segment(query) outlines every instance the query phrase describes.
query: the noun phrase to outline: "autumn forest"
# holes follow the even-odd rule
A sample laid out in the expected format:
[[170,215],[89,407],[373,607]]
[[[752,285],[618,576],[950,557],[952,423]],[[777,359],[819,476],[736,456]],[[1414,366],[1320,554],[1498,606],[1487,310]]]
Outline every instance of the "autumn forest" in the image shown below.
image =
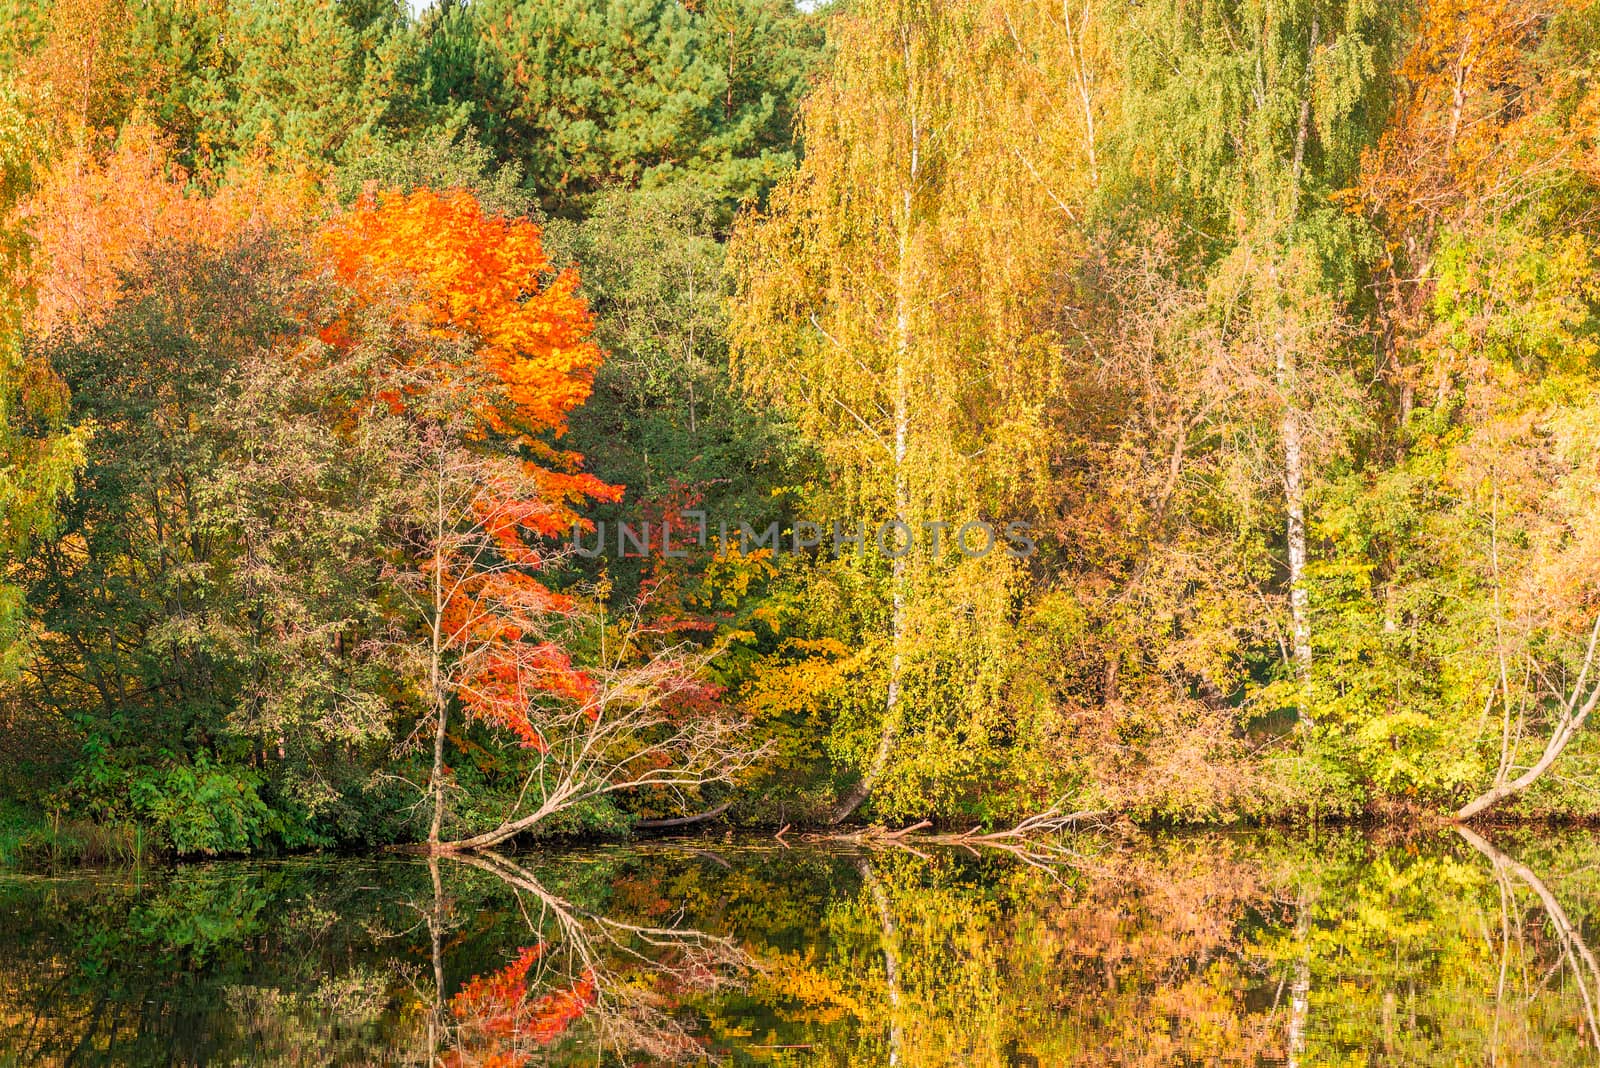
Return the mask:
[[436,852],[689,826],[1014,828],[1086,813],[1148,826],[1600,817],[1600,6],[1590,0],[716,0],[289,0],[0,0],[0,858],[239,855],[407,844]]

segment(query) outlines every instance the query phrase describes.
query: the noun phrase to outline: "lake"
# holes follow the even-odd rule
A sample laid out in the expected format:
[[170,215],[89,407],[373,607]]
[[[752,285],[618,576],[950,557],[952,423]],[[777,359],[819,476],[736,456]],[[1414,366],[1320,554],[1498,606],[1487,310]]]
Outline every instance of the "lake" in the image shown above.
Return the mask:
[[923,846],[874,848],[754,837],[698,837],[440,861],[397,855],[234,861],[44,875],[0,875],[0,1064],[874,1065],[1572,1065],[1598,1063],[1600,845],[1588,831],[1495,830],[1480,837],[1447,829],[1404,835],[1341,830],[1302,833],[1086,834],[1067,839],[1065,863],[1041,867],[1002,851]]

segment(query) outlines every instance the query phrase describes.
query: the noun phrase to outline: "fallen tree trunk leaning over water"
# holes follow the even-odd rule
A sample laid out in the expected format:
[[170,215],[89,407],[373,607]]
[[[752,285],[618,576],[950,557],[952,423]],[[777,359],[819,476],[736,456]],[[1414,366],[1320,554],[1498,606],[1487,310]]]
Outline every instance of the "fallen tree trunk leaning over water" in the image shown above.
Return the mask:
[[[518,796],[494,828],[452,841],[431,841],[432,851],[444,853],[491,849],[580,805],[623,793],[663,792],[682,799],[711,786],[726,788],[769,750],[750,736],[749,725],[735,714],[714,709],[685,714],[679,702],[701,694],[700,670],[713,654],[684,644],[642,654],[636,640],[645,630],[636,610],[632,618],[609,626],[595,662],[584,669],[591,691],[581,700],[529,702],[538,711],[527,720],[541,746],[540,759],[526,774]],[[731,800],[696,816],[639,823],[646,829],[688,825],[718,816],[732,806]]]
[[696,814],[681,817],[637,820],[633,825],[634,829],[644,829],[648,830],[669,829],[694,825],[715,819],[729,810],[734,802],[730,799],[710,809]]
[[1600,617],[1596,618],[1576,682],[1568,694],[1555,694],[1561,705],[1557,722],[1539,759],[1520,776],[1513,780],[1500,781],[1455,813],[1455,820],[1466,821],[1486,811],[1503,800],[1524,790],[1546,773],[1600,702],[1600,679],[1590,679],[1600,633]]

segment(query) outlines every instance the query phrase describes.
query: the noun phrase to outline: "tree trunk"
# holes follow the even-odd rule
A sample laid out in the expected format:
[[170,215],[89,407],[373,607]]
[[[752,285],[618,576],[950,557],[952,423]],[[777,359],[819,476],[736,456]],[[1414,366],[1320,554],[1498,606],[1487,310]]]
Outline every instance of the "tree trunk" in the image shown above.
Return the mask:
[[[1298,412],[1291,408],[1283,416],[1283,494],[1288,515],[1288,555],[1290,559],[1290,613],[1294,636],[1294,668],[1303,682],[1310,670],[1310,608],[1306,588],[1306,462],[1302,451]],[[1310,724],[1310,714],[1301,707],[1301,723]]]
[[1075,67],[1075,80],[1084,123],[1084,143],[1089,165],[1091,183],[1098,186],[1099,178],[1096,142],[1096,128],[1083,40],[1090,15],[1090,6],[1085,3],[1083,15],[1075,28],[1072,22],[1069,0],[1062,0],[1062,15],[1070,53]]
[[[1279,427],[1283,461],[1283,482],[1286,512],[1286,534],[1293,668],[1299,681],[1303,683],[1308,679],[1312,659],[1311,634],[1305,575],[1307,548],[1305,512],[1303,427],[1296,399],[1297,373],[1296,360],[1286,328],[1281,322],[1273,337],[1276,364],[1274,381],[1284,408]],[[1268,279],[1275,293],[1279,289],[1279,265],[1274,257],[1268,268]],[[1297,710],[1297,727],[1309,727],[1313,721],[1302,700]]]
[[437,473],[435,539],[431,595],[432,601],[430,648],[430,695],[436,720],[430,786],[433,797],[433,809],[428,840],[431,852],[439,852],[444,806],[444,753],[447,730],[448,696],[445,691],[443,675],[443,623],[445,607],[443,576],[443,542],[446,532],[444,492],[445,477],[443,472],[444,454],[440,451],[441,470]]
[[[1286,534],[1294,669],[1302,684],[1309,677],[1312,655],[1308,600],[1304,574],[1307,560],[1305,513],[1303,427],[1296,397],[1297,377],[1296,356],[1281,323],[1275,337],[1277,386],[1285,407],[1280,428],[1284,460],[1284,484],[1287,519]],[[1304,86],[1298,119],[1291,178],[1290,223],[1297,216],[1305,147],[1310,129],[1311,105],[1311,66],[1318,46],[1319,22],[1312,16]],[[1297,725],[1310,727],[1312,719],[1302,700],[1297,711]],[[1279,275],[1275,260],[1270,275],[1275,293],[1279,287]]]
[[[900,731],[901,678],[903,666],[901,647],[904,635],[905,607],[906,556],[911,548],[907,544],[906,551],[891,562],[891,654],[889,678],[880,737],[872,758],[859,782],[838,804],[829,818],[829,825],[837,825],[853,814],[872,792],[888,768]],[[907,413],[903,352],[898,366],[895,408],[895,510],[897,520],[906,524],[909,496],[904,469],[908,418]],[[908,337],[908,331],[902,324],[901,339]]]
[[546,800],[537,811],[521,818],[504,823],[492,830],[463,839],[440,844],[437,848],[441,851],[454,852],[464,850],[488,849],[508,840],[549,818],[555,812],[575,802],[573,798],[582,799],[579,794],[555,795]]
[[[1292,627],[1294,667],[1302,683],[1307,678],[1312,660],[1311,636],[1305,575],[1307,552],[1304,494],[1304,465],[1302,435],[1298,412],[1291,402],[1284,415],[1281,429],[1285,463],[1284,478],[1287,519],[1286,533]],[[1292,356],[1289,369],[1284,369],[1285,360],[1280,356],[1280,382],[1287,387],[1292,381]],[[1310,714],[1302,706],[1299,717],[1301,724],[1310,725]]]
[[[920,128],[917,112],[917,84],[914,72],[908,71],[907,103],[910,111],[910,152],[898,225],[895,288],[893,399],[894,438],[893,442],[894,518],[909,533],[910,491],[907,470],[910,398],[909,366],[912,355],[912,288],[911,265],[916,185],[920,180]],[[901,682],[907,574],[906,567],[911,547],[909,542],[891,563],[891,660],[884,715],[877,747],[860,781],[838,804],[828,819],[831,826],[844,822],[870,796],[890,764],[900,729]]]
[[433,797],[433,807],[428,840],[430,847],[435,852],[439,851],[444,807],[444,786],[443,777],[446,734],[446,718],[444,701],[436,701],[436,725],[430,786]]
[[634,829],[668,829],[692,825],[713,820],[730,809],[735,801],[730,799],[708,810],[692,815],[673,818],[640,820],[634,823]]

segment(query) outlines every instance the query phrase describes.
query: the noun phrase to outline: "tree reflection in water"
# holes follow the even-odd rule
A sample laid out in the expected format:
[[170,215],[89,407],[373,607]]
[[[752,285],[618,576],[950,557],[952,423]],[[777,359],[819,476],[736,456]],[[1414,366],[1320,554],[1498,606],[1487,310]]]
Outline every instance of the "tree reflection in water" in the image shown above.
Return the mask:
[[[519,947],[515,958],[497,973],[475,977],[445,1002],[439,928],[447,921],[440,880],[434,877],[435,903],[430,913],[435,975],[439,977],[433,1014],[445,1023],[436,1029],[449,1049],[439,1061],[450,1068],[471,1065],[521,1065],[583,1025],[594,1050],[622,1057],[637,1052],[656,1062],[669,1063],[697,1058],[705,1052],[671,1010],[679,998],[704,995],[741,982],[754,970],[754,961],[732,938],[715,936],[685,926],[632,924],[582,907],[546,889],[528,869],[506,857],[491,853],[455,855],[451,860],[493,874],[509,888],[534,943]],[[439,861],[430,861],[436,876]]]
[[0,878],[0,1064],[323,1064],[558,1065],[708,1063],[839,1066],[1286,1065],[1531,1065],[1600,1063],[1600,971],[1594,953],[1600,893],[1600,843],[1583,833],[1441,832],[1410,836],[1238,834],[1077,838],[1071,863],[1046,872],[1014,857],[935,847],[827,848],[699,839],[511,856],[298,860]]
[[[1562,963],[1570,967],[1572,985],[1578,992],[1583,1008],[1583,1030],[1588,1041],[1600,1052],[1600,1027],[1597,1023],[1596,1001],[1600,996],[1600,968],[1580,929],[1541,878],[1525,865],[1511,858],[1469,828],[1457,827],[1458,834],[1491,863],[1500,901],[1500,961],[1495,989],[1494,1032],[1497,1038],[1508,1015],[1516,1016],[1518,1007],[1508,991],[1508,979],[1513,957],[1512,942],[1515,937],[1519,957],[1526,958],[1527,933],[1525,913],[1517,907],[1517,891],[1512,878],[1518,880],[1536,896],[1559,951]],[[1537,988],[1529,989],[1524,981],[1522,993],[1525,1000],[1536,998],[1550,977],[1548,973]]]

